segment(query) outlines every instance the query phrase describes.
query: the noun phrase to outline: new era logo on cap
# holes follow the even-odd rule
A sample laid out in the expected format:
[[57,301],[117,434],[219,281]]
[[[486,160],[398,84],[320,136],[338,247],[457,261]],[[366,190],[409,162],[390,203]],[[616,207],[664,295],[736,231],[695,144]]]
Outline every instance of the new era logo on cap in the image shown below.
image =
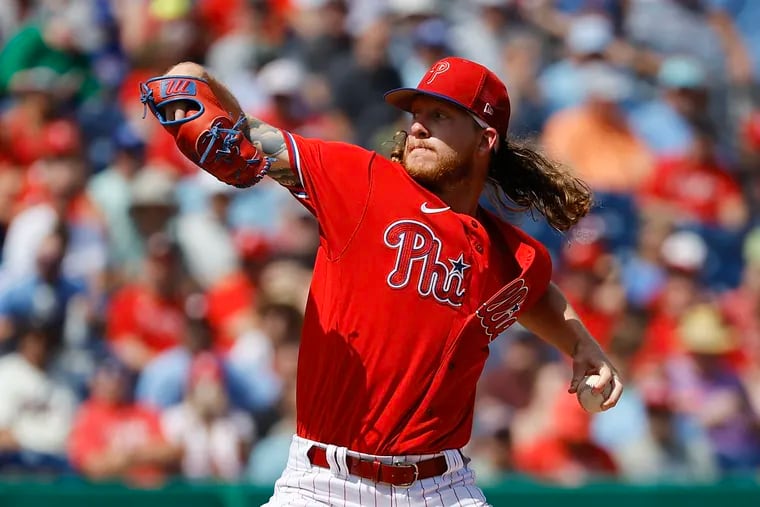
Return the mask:
[[467,110],[498,131],[502,136],[506,136],[510,115],[510,105],[508,93],[505,85],[495,74],[485,67],[472,61],[456,57],[448,57],[435,62],[423,77],[416,88],[403,88],[392,90],[385,95],[386,101],[395,106],[408,111],[415,96],[422,94],[438,98],[455,104]]

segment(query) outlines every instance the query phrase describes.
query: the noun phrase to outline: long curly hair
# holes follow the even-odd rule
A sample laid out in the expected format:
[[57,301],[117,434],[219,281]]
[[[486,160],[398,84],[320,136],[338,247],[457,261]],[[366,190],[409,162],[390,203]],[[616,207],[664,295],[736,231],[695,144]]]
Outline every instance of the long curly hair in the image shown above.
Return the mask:
[[[539,212],[545,217],[549,225],[558,231],[567,231],[589,212],[593,204],[593,194],[590,188],[584,181],[573,174],[568,168],[550,160],[534,148],[530,142],[512,139],[508,140],[502,137],[500,147],[493,155],[490,163],[487,184],[492,187],[490,197],[510,212]],[[393,147],[390,153],[391,160],[401,163],[408,132],[398,131],[393,139]]]

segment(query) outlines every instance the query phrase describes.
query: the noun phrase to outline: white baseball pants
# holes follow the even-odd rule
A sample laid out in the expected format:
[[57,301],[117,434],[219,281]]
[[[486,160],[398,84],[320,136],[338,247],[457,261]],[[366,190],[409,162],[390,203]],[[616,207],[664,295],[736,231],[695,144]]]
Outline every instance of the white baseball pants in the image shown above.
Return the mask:
[[[383,507],[410,507],[489,506],[483,493],[474,483],[474,473],[464,462],[459,450],[448,450],[438,454],[405,456],[374,456],[350,451],[343,447],[322,444],[294,436],[290,449],[287,466],[282,475],[276,482],[273,495],[264,507],[281,507],[285,506],[302,507],[318,505],[356,507],[362,506]],[[442,455],[446,457],[448,471],[442,475],[418,481],[408,488],[392,486],[347,474],[346,455],[389,463],[401,461],[416,462]],[[330,469],[311,465],[306,452],[313,445],[318,445],[327,449],[328,460],[331,465]]]

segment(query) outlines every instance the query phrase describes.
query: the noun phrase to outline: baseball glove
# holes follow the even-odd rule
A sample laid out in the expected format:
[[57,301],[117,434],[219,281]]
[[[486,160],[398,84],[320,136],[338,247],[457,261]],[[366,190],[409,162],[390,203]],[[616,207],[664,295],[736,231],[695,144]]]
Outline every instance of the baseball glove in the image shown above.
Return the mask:
[[[173,136],[180,151],[191,161],[220,180],[237,187],[249,187],[260,181],[267,172],[272,162],[272,158],[264,157],[254,145],[243,134],[248,122],[243,114],[236,121],[223,107],[205,80],[189,76],[170,75],[153,78],[140,84],[141,101],[156,117],[164,128]],[[189,107],[184,118],[175,120],[165,116],[164,106],[180,101],[189,102]]]

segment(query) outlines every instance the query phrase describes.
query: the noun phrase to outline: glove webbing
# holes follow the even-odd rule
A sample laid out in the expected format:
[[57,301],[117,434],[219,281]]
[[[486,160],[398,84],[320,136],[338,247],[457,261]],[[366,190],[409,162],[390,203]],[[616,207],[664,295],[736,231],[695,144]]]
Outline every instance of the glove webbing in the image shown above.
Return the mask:
[[[205,140],[209,140],[208,144],[204,152],[199,161],[202,165],[205,162],[216,140],[223,136],[221,148],[217,149],[214,155],[216,161],[227,155],[233,154],[233,150],[236,146],[242,133],[242,127],[247,124],[247,119],[243,113],[231,128],[223,128],[220,122],[216,122],[205,135]],[[271,157],[264,157],[264,163],[258,170],[254,183],[258,182],[267,174],[270,167],[275,159]],[[253,158],[245,161],[248,166],[262,163],[262,158]]]

